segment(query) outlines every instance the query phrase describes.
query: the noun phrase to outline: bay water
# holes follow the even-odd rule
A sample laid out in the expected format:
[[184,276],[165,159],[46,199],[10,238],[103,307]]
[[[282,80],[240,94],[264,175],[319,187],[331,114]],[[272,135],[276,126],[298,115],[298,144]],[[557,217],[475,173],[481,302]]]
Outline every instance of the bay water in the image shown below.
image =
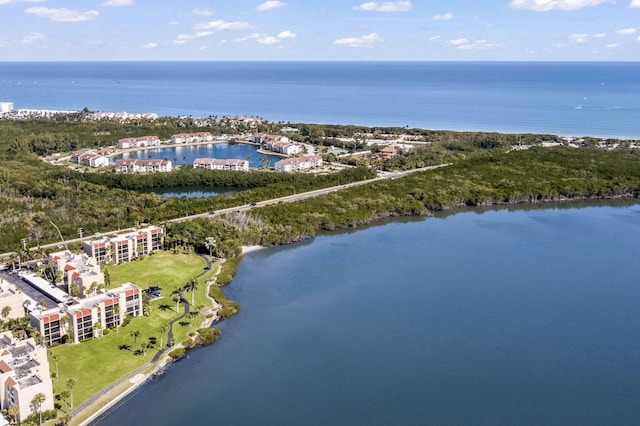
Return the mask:
[[640,63],[582,62],[250,62],[5,62],[0,64],[0,101],[14,102],[15,108],[74,110],[154,112],[160,115],[199,117],[233,115],[261,117],[276,122],[346,124],[373,126],[389,126],[452,130],[547,133],[560,135],[640,138]]
[[640,417],[640,270],[637,259],[640,236],[640,204],[565,205],[522,209],[480,209],[437,218],[393,220],[348,232],[328,234],[286,246],[263,249],[244,256],[236,277],[224,292],[243,306],[239,315],[220,324],[224,335],[215,345],[195,351],[151,381],[96,424],[103,425],[173,424],[294,425],[634,425]]

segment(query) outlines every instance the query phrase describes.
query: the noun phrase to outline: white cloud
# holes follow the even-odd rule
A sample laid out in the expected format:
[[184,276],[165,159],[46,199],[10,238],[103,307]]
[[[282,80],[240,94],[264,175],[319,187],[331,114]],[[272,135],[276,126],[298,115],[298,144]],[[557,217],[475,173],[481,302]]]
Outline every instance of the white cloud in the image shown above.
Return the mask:
[[632,0],[629,6],[631,8],[640,8],[640,0]]
[[570,40],[575,43],[584,43],[588,41],[589,34],[573,34],[569,36]]
[[406,1],[386,2],[377,3],[379,2],[371,2],[363,3],[362,5],[354,7],[354,10],[374,11],[381,12],[407,12],[412,9],[412,5],[410,0]]
[[604,33],[598,33],[593,35],[594,38],[605,38],[607,35]]
[[0,41],[0,48],[2,48],[8,45],[8,42],[4,41]]
[[184,44],[188,41],[193,39],[206,37],[211,35],[215,33],[212,31],[202,31],[195,34],[180,34],[174,39],[173,44]]
[[371,47],[377,43],[384,40],[375,33],[370,34],[365,36],[359,37],[345,38],[334,41],[334,44],[342,45],[346,45],[352,47],[358,48],[365,47]]
[[621,45],[617,43],[613,43],[611,44],[607,44],[606,43],[605,48],[612,49],[616,48],[620,46]]
[[0,5],[12,4],[21,2],[38,3],[46,1],[47,0],[0,0]]
[[454,14],[450,12],[446,12],[448,13],[441,14],[437,14],[433,16],[433,19],[436,20],[452,20],[454,16]]
[[272,10],[278,8],[283,7],[287,4],[285,3],[280,1],[274,0],[270,0],[272,1],[267,1],[257,6],[255,10],[259,12],[262,12]]
[[147,49],[152,49],[157,47],[158,45],[159,44],[155,43],[151,42],[153,43],[148,43],[142,46],[142,48]]
[[287,31],[280,32],[277,37],[280,39],[291,38],[296,38],[297,36],[296,34],[292,32],[287,30]]
[[555,10],[555,9],[560,10],[569,11],[581,9],[587,7],[596,6],[611,0],[511,0],[509,6],[514,9],[531,10],[541,12]]
[[470,42],[468,40],[464,38],[459,38],[461,39],[457,39],[449,40],[446,42],[448,45],[457,46],[464,45]]
[[210,9],[202,9],[197,8],[195,9],[191,10],[192,14],[200,16],[214,16],[216,12]]
[[257,42],[261,44],[269,45],[278,43],[280,41],[278,38],[271,36],[267,36],[257,39]]
[[62,8],[33,7],[25,10],[25,12],[53,21],[60,22],[81,22],[95,19],[99,16],[99,12],[91,10],[92,11],[83,12]]
[[204,23],[198,24],[194,26],[194,29],[213,30],[219,31],[224,30],[236,30],[248,28],[251,25],[247,22],[240,21],[228,22],[222,20],[217,20]]
[[40,33],[36,32],[32,32],[24,36],[20,42],[24,44],[29,44],[42,39],[44,38],[44,35]]
[[625,29],[620,29],[615,32],[618,34],[627,35],[636,33],[638,29],[634,28],[623,28]]
[[430,37],[426,40],[431,41],[435,41],[441,38],[440,34],[435,36]]
[[115,7],[126,6],[130,6],[134,4],[132,0],[109,0],[102,3],[101,6],[105,7],[109,7],[111,6]]

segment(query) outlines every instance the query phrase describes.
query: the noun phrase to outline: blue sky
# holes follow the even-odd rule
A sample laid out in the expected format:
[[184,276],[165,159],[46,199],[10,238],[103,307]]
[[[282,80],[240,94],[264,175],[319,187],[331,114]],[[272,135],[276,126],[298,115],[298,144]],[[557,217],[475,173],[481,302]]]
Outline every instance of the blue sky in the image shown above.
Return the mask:
[[501,60],[640,61],[640,0],[413,0],[368,2],[360,0],[179,0],[0,0],[0,61],[141,60],[413,60],[428,61],[451,60]]

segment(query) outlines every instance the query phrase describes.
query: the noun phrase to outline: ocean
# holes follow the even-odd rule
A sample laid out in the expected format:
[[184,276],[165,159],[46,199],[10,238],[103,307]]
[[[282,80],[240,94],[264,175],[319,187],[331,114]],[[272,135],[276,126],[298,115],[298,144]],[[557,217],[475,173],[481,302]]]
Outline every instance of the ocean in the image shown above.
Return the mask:
[[640,269],[637,265],[637,249],[640,236],[640,204],[600,203],[589,207],[568,204],[522,209],[480,209],[444,217],[392,220],[361,229],[324,235],[287,246],[265,249],[245,255],[234,280],[224,292],[242,305],[240,314],[222,323],[222,338],[212,346],[197,350],[148,383],[96,425],[209,425],[214,424],[274,426],[323,425],[636,425],[640,416],[640,339]]
[[234,115],[259,117],[276,122],[344,124],[472,131],[490,131],[516,133],[540,133],[573,136],[640,138],[640,63],[576,62],[72,62],[16,63],[0,63],[0,101],[11,102],[19,109],[81,110],[86,107],[94,111],[154,112],[160,115],[200,117]]

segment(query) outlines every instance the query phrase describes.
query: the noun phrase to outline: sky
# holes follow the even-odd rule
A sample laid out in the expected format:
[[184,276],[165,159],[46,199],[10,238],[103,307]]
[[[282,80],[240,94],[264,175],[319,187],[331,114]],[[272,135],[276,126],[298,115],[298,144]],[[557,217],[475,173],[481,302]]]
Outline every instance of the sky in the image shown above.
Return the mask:
[[411,0],[389,1],[335,0],[96,0],[0,0],[0,61],[36,61],[193,60],[219,61],[276,60],[325,61],[329,60],[432,61],[640,61],[640,0]]

